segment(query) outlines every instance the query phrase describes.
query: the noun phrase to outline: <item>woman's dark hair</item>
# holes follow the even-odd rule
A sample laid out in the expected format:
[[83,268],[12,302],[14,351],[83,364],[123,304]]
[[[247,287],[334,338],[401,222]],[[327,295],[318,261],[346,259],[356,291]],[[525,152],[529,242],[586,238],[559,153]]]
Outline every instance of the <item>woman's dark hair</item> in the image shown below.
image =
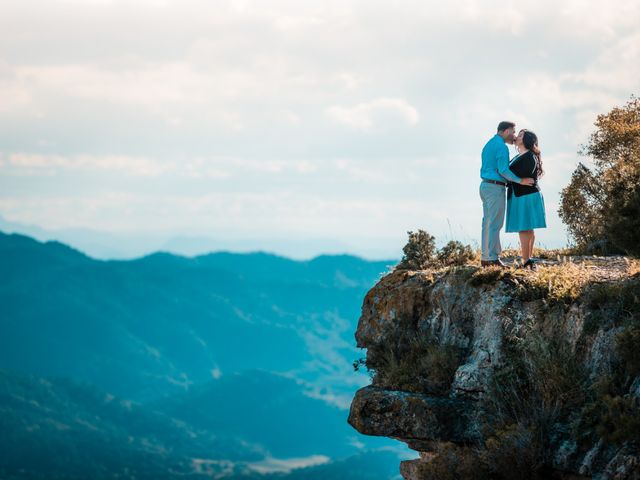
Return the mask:
[[542,176],[544,173],[542,166],[541,152],[538,145],[538,139],[537,135],[533,132],[529,130],[525,130],[523,134],[523,144],[525,148],[532,151],[536,156],[538,160],[537,163],[537,168],[536,172],[538,177]]

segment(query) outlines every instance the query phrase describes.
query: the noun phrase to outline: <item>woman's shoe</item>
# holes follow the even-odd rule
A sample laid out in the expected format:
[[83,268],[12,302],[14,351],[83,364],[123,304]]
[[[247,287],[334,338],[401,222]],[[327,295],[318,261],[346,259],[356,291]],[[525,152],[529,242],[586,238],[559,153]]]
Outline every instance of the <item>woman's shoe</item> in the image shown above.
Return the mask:
[[536,270],[536,268],[537,268],[535,263],[530,257],[522,266],[522,268],[528,268],[532,270]]

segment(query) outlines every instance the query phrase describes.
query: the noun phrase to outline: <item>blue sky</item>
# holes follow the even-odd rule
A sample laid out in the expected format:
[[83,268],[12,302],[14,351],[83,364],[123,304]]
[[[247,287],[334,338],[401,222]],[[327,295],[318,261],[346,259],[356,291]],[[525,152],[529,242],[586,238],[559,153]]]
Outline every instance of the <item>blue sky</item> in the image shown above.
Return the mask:
[[[0,217],[14,225],[32,225],[82,246],[82,236],[96,231],[114,252],[153,250],[178,237],[192,238],[192,249],[223,248],[233,250],[263,249],[299,258],[321,253],[349,252],[371,258],[399,257],[408,230],[427,229],[442,243],[452,238],[478,245],[481,211],[478,189],[479,153],[500,120],[509,119],[538,133],[547,173],[541,184],[547,204],[548,228],[537,231],[539,243],[551,247],[566,245],[566,234],[556,212],[560,192],[579,160],[578,147],[588,139],[596,116],[640,93],[640,2],[634,1],[481,1],[436,2],[432,1],[143,1],[75,0],[0,2]],[[503,234],[503,244],[516,246],[516,234]]]

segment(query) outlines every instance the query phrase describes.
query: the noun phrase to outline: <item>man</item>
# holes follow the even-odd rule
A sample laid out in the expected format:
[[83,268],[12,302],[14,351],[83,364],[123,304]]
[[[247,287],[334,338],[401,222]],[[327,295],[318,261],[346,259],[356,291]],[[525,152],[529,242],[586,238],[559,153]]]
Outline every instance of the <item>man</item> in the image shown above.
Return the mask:
[[480,171],[481,182],[479,191],[483,206],[481,249],[482,249],[481,262],[482,266],[496,265],[504,266],[499,257],[501,252],[500,231],[503,226],[505,217],[506,189],[509,181],[525,185],[533,185],[534,181],[532,178],[521,178],[513,174],[509,169],[509,151],[506,144],[513,144],[516,136],[515,129],[515,122],[503,121],[498,125],[496,134],[487,142],[482,151],[482,165]]

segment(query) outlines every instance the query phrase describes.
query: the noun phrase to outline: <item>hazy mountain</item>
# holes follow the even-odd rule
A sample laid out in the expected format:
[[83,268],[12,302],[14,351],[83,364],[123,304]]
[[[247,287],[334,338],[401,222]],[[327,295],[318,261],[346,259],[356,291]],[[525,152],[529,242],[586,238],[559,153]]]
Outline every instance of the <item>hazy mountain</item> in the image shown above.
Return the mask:
[[193,458],[202,458],[239,461],[256,461],[263,458],[264,452],[258,447],[241,440],[194,427],[143,407],[131,401],[120,399],[87,384],[82,384],[63,378],[42,378],[0,369],[0,478],[10,478],[14,475],[21,478],[111,478],[117,474],[148,478],[167,478],[167,472],[193,472]]
[[289,372],[331,391],[333,385],[341,384],[339,376],[355,381],[351,362],[359,355],[352,338],[364,292],[392,262],[369,262],[350,256],[324,256],[302,262],[262,253],[252,254],[219,253],[187,258],[161,252],[130,261],[99,261],[58,242],[41,243],[21,235],[0,234],[0,260],[5,274],[0,277],[0,298],[5,310],[0,326],[0,366],[45,375],[62,374],[86,380],[123,397],[144,400],[176,392],[226,373],[257,367],[267,370]]
[[[202,412],[207,418],[201,423],[196,415],[191,414],[188,422],[157,411],[150,407],[116,397],[91,385],[60,377],[44,378],[0,369],[0,478],[48,479],[53,478],[75,479],[130,478],[144,479],[167,478],[223,478],[232,480],[265,478],[302,479],[324,478],[381,480],[391,478],[397,470],[398,455],[392,451],[363,452],[333,461],[322,455],[299,456],[292,458],[273,456],[273,452],[236,435],[237,428],[222,435],[218,433],[229,422],[213,422],[212,409],[231,414],[231,403],[238,402],[238,388],[223,384],[214,387],[219,396],[208,411],[205,407]],[[234,410],[232,419],[242,424],[258,420],[256,427],[263,428],[269,424],[276,428],[278,419],[286,421],[272,431],[288,437],[286,419],[271,416],[269,407],[260,410],[270,418],[264,422],[245,410]],[[272,381],[289,392],[289,407],[295,403],[292,385],[286,387],[287,380],[261,372],[257,383],[246,377],[248,391],[251,385],[264,386]],[[310,399],[306,404],[310,418],[320,412]],[[179,402],[193,406],[206,399],[200,395],[195,402],[182,397]],[[310,427],[307,438],[318,445],[312,437],[319,432]],[[278,443],[278,436],[265,439],[270,443]],[[306,463],[319,465],[301,468]],[[321,415],[324,421],[331,415]],[[315,401],[322,411],[321,402]]]
[[[225,432],[263,446],[274,456],[279,458],[324,455],[334,459],[357,453],[359,448],[353,428],[346,422],[348,411],[329,405],[322,401],[305,395],[306,388],[294,380],[260,370],[251,370],[240,373],[230,374],[191,389],[188,393],[177,395],[171,398],[146,404],[151,408],[191,424],[214,431]],[[373,438],[367,440],[369,446],[390,444]]]

